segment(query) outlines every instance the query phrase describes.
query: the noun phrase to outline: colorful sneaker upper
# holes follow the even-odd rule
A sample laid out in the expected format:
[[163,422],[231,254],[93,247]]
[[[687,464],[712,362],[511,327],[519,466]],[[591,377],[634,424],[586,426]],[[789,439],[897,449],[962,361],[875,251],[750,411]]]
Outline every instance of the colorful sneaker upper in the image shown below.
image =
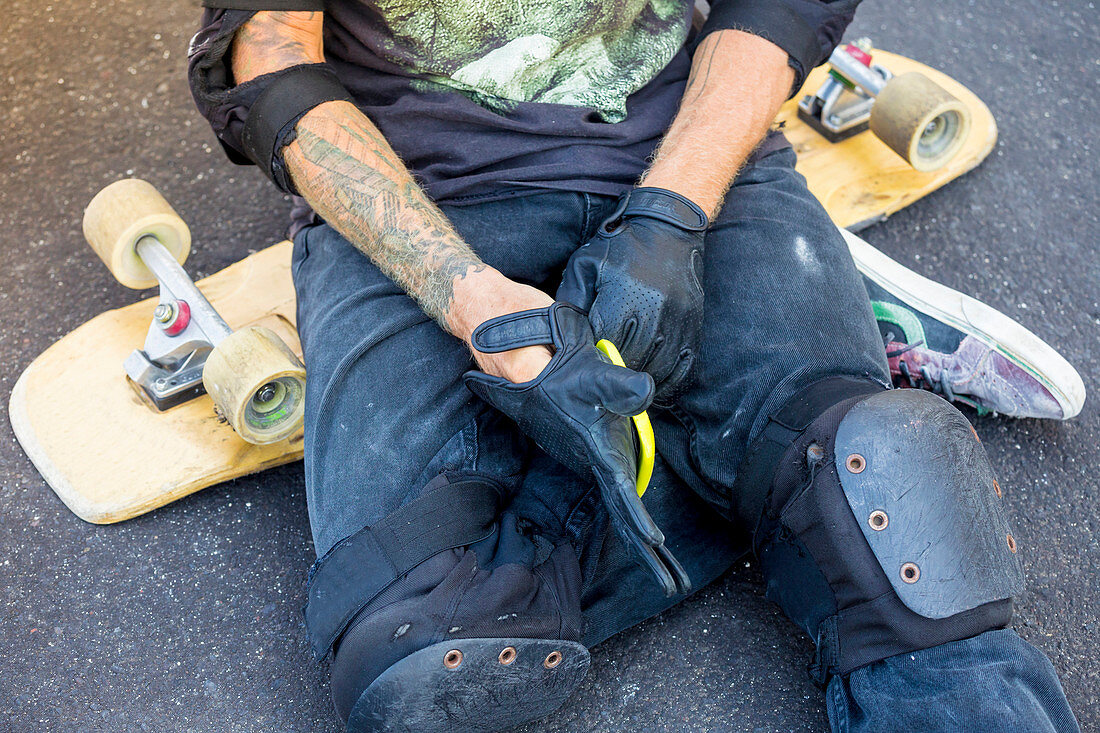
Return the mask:
[[1030,371],[997,350],[995,346],[942,322],[903,303],[869,279],[863,277],[882,334],[894,386],[928,389],[942,395],[947,399],[973,406],[981,415],[992,412],[1010,416],[1061,419],[1065,417],[1058,401]]

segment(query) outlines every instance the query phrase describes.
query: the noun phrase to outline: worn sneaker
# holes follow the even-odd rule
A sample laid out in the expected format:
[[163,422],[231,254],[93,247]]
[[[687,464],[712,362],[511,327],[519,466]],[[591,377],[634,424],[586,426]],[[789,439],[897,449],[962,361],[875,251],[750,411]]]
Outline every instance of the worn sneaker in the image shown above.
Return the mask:
[[977,300],[916,274],[849,232],[843,232],[870,297],[883,339],[894,385],[932,390],[948,399],[970,405],[981,414],[996,413],[1016,417],[1068,419],[1080,413],[1085,397],[1085,387],[1077,371],[1054,349],[1008,316]]

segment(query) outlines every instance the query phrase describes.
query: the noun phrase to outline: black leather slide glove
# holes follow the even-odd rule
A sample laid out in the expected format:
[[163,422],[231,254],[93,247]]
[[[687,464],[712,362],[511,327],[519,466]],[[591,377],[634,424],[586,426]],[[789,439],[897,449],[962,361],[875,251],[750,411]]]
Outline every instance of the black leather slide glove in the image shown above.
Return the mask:
[[703,268],[704,234],[709,222],[704,212],[691,201],[669,190],[642,186],[623,195],[615,212],[602,224],[594,238],[571,255],[555,299],[570,303],[587,312],[597,339],[608,339],[617,346],[627,366],[651,374],[657,384],[656,403],[667,406],[687,386],[700,339],[704,298],[701,283]]
[[652,572],[667,595],[690,592],[690,582],[683,568],[664,545],[664,537],[641,502],[636,489],[637,450],[631,416],[642,412],[651,402],[654,382],[649,375],[613,365],[596,347],[587,316],[565,303],[556,303],[546,308],[518,312],[486,321],[472,333],[472,346],[483,353],[497,353],[530,345],[551,345],[555,352],[548,366],[532,381],[517,384],[476,370],[465,373],[464,382],[471,391],[509,417],[549,455],[582,477],[595,477],[614,530],[634,557]]

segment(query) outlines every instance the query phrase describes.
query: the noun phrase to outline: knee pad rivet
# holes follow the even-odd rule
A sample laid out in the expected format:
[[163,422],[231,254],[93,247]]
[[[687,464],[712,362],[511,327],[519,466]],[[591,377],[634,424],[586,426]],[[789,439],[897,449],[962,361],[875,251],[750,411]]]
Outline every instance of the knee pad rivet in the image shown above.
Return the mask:
[[993,481],[993,487],[996,494],[1000,499],[1003,496],[1001,488],[998,481],[995,478]]
[[509,665],[515,661],[516,657],[516,648],[509,646],[502,650],[498,656],[499,663],[505,666]]
[[875,510],[870,515],[868,521],[871,528],[877,531],[885,530],[889,522],[888,516],[885,511]]
[[915,563],[907,562],[902,565],[900,573],[903,581],[910,584],[915,583],[919,580],[920,574],[920,568]]
[[444,666],[450,669],[455,669],[459,667],[463,660],[463,653],[459,650],[456,649],[448,651],[444,657]]
[[1006,537],[1009,550],[1013,553],[1017,553],[1017,545],[1013,535],[1009,534]]
[[866,467],[866,461],[863,456],[857,453],[852,453],[846,460],[846,468],[850,473],[857,474],[861,473]]
[[561,662],[563,658],[562,655],[559,651],[552,651],[546,658],[544,662],[544,667],[548,669],[552,669],[558,666]]

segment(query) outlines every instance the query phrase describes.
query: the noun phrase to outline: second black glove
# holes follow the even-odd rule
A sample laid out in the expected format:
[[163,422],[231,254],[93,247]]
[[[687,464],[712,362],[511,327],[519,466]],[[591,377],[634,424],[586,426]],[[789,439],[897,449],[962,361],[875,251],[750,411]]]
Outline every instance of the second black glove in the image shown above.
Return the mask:
[[702,285],[704,235],[709,220],[697,205],[676,193],[661,188],[640,187],[624,195],[615,211],[600,227],[594,238],[571,255],[556,297],[587,312],[597,339],[605,338],[615,343],[629,368],[648,372],[655,379],[657,404],[668,405],[687,386],[700,340],[704,301]]

